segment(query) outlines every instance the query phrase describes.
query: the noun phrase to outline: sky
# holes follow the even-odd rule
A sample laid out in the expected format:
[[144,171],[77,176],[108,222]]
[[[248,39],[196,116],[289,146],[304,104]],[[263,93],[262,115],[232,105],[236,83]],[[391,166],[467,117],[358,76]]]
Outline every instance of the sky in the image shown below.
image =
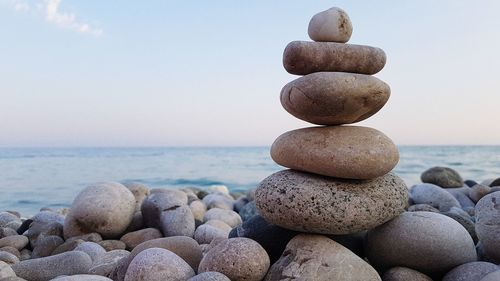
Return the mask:
[[299,77],[287,74],[282,65],[282,54],[286,45],[292,40],[308,40],[307,29],[310,18],[316,13],[334,6],[340,7],[349,13],[354,28],[350,43],[376,46],[385,50],[388,59],[386,66],[377,76],[391,86],[391,99],[377,115],[357,124],[377,128],[400,145],[500,144],[500,78],[500,16],[500,1],[425,0],[417,1],[388,0],[374,1],[308,1],[284,0],[222,1],[154,0],[148,1],[0,0],[0,146],[269,146],[277,136],[289,130],[311,125],[288,114],[280,105],[279,94],[283,85]]

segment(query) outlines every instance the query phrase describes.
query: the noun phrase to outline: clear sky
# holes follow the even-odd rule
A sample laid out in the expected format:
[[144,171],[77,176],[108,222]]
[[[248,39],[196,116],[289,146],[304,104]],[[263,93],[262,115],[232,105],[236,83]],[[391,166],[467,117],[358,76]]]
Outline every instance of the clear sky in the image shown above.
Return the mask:
[[223,1],[176,1],[154,0],[148,1],[0,0],[0,146],[146,146],[179,145],[270,145],[277,136],[288,130],[309,125],[286,113],[279,103],[279,93],[283,85],[297,77],[287,74],[281,64],[283,48],[292,40],[308,40],[307,27],[312,15],[333,6],[341,7],[350,15],[354,28],[350,43],[371,45],[383,48],[388,56],[387,66],[377,76],[392,86],[392,94],[388,103],[377,115],[359,124],[378,128],[399,144],[500,144],[500,1],[421,0],[417,1],[304,1],[281,0]]

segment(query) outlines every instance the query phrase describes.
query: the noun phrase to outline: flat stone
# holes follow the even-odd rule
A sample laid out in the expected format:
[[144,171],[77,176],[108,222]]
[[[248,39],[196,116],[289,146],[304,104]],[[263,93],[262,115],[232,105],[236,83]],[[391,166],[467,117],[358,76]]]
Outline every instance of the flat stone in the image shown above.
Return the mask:
[[348,42],[352,34],[353,27],[351,22],[346,12],[340,8],[334,7],[316,14],[312,18],[309,23],[308,30],[309,37],[313,40],[319,42],[333,42],[344,43]]
[[483,197],[476,205],[475,211],[476,217],[476,222],[475,227],[476,233],[486,255],[496,261],[497,263],[500,262],[500,192],[494,192]]
[[439,210],[430,205],[426,204],[415,204],[408,207],[408,211],[411,212],[422,211],[435,212],[439,213]]
[[119,240],[104,240],[97,243],[102,246],[106,251],[119,250],[125,250],[126,248],[126,244],[123,242]]
[[0,239],[0,247],[10,246],[19,250],[21,250],[28,245],[29,241],[27,237],[23,235],[15,235],[13,236],[8,236]]
[[409,268],[403,267],[394,267],[385,272],[382,278],[383,281],[432,281],[432,279],[426,275],[415,270]]
[[349,73],[333,72],[317,72],[299,78],[285,85],[281,92],[280,98],[282,106],[292,115],[302,120],[319,125],[334,125],[349,124],[361,121],[368,118],[378,112],[386,103],[390,96],[390,88],[387,84],[375,77],[367,75]]
[[69,213],[66,217],[64,225],[64,234],[65,238],[96,232],[107,238],[117,237],[127,228],[131,221],[135,208],[135,199],[132,193],[124,186],[118,183],[109,182],[95,184],[87,187],[79,193],[73,202]]
[[172,252],[165,249],[157,248],[151,248],[143,251],[134,257],[127,270],[124,281],[138,281],[142,280],[155,281],[184,281],[194,276],[195,274],[194,270],[181,258]]
[[382,270],[398,266],[411,268],[430,276],[441,275],[459,265],[469,262],[476,261],[477,257],[474,243],[468,232],[456,221],[446,216],[431,212],[405,212],[392,220],[382,225],[368,231],[366,239],[366,254],[371,264]]
[[444,188],[463,187],[464,183],[462,178],[457,171],[447,167],[440,167],[436,166],[438,167],[433,167],[425,171],[421,174],[421,178],[422,182],[434,184]]
[[22,261],[12,266],[12,267],[17,276],[32,281],[42,281],[49,280],[62,275],[86,274],[91,266],[92,262],[91,258],[86,253],[78,251],[72,251],[48,257],[41,258]]
[[442,188],[433,184],[424,183],[415,185],[410,188],[410,196],[412,201],[416,204],[426,204],[436,208],[443,212],[449,211],[452,207],[456,207],[460,208],[461,206],[457,199],[453,195]]
[[270,265],[270,260],[265,250],[256,241],[246,238],[232,238],[221,241],[206,254],[201,261],[198,270],[199,273],[214,271],[222,273],[233,281],[259,281],[263,279]]
[[371,181],[337,179],[291,170],[284,170],[271,175],[260,183],[255,196],[256,205],[262,217],[270,223],[289,229],[304,232],[327,234],[349,234],[372,228],[385,222],[402,213],[407,205],[408,199],[407,188],[403,180],[391,173]]
[[125,243],[126,247],[127,250],[131,250],[137,246],[138,245],[146,241],[154,239],[161,238],[162,234],[158,229],[154,228],[145,228],[147,229],[143,229],[128,233],[124,235],[120,238],[121,241]]
[[480,281],[484,277],[490,273],[499,270],[498,266],[492,263],[486,262],[469,262],[471,263],[466,263],[458,266],[453,269],[446,274],[442,280],[443,281]]
[[399,154],[396,146],[389,138],[382,133],[372,128],[356,126],[333,126],[331,127],[316,127],[304,128],[286,132],[276,139],[271,148],[271,156],[275,162],[288,168],[337,178],[358,179],[373,179],[385,175],[393,169],[399,160]]
[[301,234],[294,237],[288,244],[280,259],[270,268],[264,280],[268,281],[277,280],[312,280],[319,281],[342,280],[353,280],[374,281],[381,280],[376,270],[362,259],[338,243],[324,236],[307,234]]
[[287,45],[284,52],[283,59],[283,64],[285,68],[290,74],[301,75],[305,75],[316,72],[346,72],[372,75],[382,70],[386,62],[386,56],[383,50],[375,47],[359,45],[328,42],[293,41]]
[[223,274],[219,272],[204,272],[189,279],[186,281],[231,281],[228,277]]
[[242,224],[242,220],[239,214],[231,210],[222,209],[218,208],[212,208],[206,212],[204,216],[203,221],[206,222],[210,220],[219,220],[224,222],[233,228],[238,226]]
[[73,250],[76,251],[81,251],[87,254],[91,257],[92,261],[94,262],[100,258],[100,257],[106,253],[106,251],[103,247],[98,244],[94,242],[84,242],[80,244]]

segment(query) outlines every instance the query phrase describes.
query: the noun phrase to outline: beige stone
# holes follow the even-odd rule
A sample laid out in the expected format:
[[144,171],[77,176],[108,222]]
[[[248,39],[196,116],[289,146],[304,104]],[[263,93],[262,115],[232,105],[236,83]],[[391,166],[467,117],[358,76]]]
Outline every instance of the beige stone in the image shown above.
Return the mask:
[[372,76],[359,74],[334,72],[319,72],[310,74],[295,80],[289,83],[282,89],[280,98],[282,106],[292,115],[302,120],[319,125],[333,125],[348,124],[358,122],[368,118],[376,113],[385,105],[389,98],[390,94],[390,89],[388,85],[382,81]]
[[408,202],[407,188],[403,180],[391,173],[372,181],[346,180],[332,178],[291,170],[284,170],[271,175],[260,183],[255,195],[256,206],[262,217],[268,222],[289,229],[304,232],[327,234],[350,234],[375,227],[389,220],[403,212]]
[[146,241],[163,237],[161,233],[158,229],[154,228],[145,228],[147,229],[143,229],[125,234],[126,235],[122,236],[120,240],[125,243],[127,247],[126,248],[127,250],[131,250],[137,246],[138,245]]
[[316,14],[312,18],[309,23],[308,30],[309,37],[313,40],[319,42],[335,42],[344,43],[348,42],[352,34],[353,29],[352,24],[347,14],[344,10],[334,7]]
[[293,169],[332,177],[352,179],[372,179],[385,175],[395,167],[399,160],[399,154],[396,146],[388,137],[381,132],[371,128],[356,126],[335,126],[331,127],[313,127],[294,130],[283,134],[275,140],[271,148],[271,156],[275,162],[283,166]]
[[316,72],[347,72],[372,75],[380,71],[385,66],[386,56],[383,50],[379,48],[369,46],[328,42],[319,42],[293,41],[286,46],[282,60],[285,68],[289,73],[299,75],[305,75]]

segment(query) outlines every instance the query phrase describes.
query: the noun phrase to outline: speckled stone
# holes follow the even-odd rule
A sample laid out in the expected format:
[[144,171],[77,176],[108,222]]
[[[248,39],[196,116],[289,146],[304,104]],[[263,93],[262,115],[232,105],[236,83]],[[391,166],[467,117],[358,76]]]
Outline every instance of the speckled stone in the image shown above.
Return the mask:
[[437,185],[441,187],[446,188],[463,187],[464,183],[462,178],[457,171],[447,167],[433,167],[421,173],[421,179],[423,183],[428,183]]
[[88,241],[82,243],[75,248],[74,251],[81,251],[87,254],[91,257],[92,261],[94,262],[106,253],[106,251],[103,247],[98,244],[94,242],[88,242]]
[[159,229],[161,228],[160,218],[164,210],[166,210],[177,207],[187,205],[188,199],[186,193],[179,190],[159,189],[153,189],[148,197],[144,200],[142,205],[141,210],[143,217],[144,223],[147,227],[151,227]]
[[344,43],[348,42],[352,34],[353,29],[352,24],[347,14],[344,10],[334,7],[316,14],[312,18],[309,23],[308,30],[309,37],[313,40],[319,42],[333,42]]
[[67,276],[63,276],[50,280],[53,281],[111,281],[113,280],[106,277],[97,275],[85,274],[78,274],[76,275]]
[[442,280],[443,281],[479,281],[485,276],[492,272],[496,271],[500,269],[497,265],[487,262],[469,262],[471,263],[466,263],[458,266],[453,269],[446,274]]
[[270,260],[265,250],[256,241],[246,238],[231,238],[220,242],[205,255],[200,263],[198,270],[199,273],[213,271],[220,272],[227,276],[231,281],[259,281],[263,279],[270,265]]
[[128,188],[132,193],[134,196],[136,201],[135,208],[135,212],[139,211],[141,210],[141,206],[145,198],[150,195],[150,191],[148,187],[145,185],[140,183],[134,182],[130,182],[132,183],[124,183],[124,186]]
[[385,66],[386,60],[386,56],[383,50],[379,48],[368,46],[327,42],[293,41],[287,45],[284,52],[283,59],[283,64],[285,68],[290,74],[301,75],[305,75],[316,72],[346,72],[372,75],[380,71]]
[[29,241],[27,237],[23,235],[15,235],[13,236],[8,236],[0,239],[0,247],[10,246],[19,250],[21,250],[28,245]]
[[310,280],[319,281],[342,280],[350,280],[377,281],[381,280],[377,272],[367,263],[362,259],[338,243],[324,236],[319,235],[301,234],[294,237],[288,244],[280,259],[270,268],[265,279],[266,281],[283,280]]
[[4,262],[11,265],[14,264],[18,263],[20,261],[19,258],[15,255],[9,252],[4,251],[0,251],[0,261]]
[[494,192],[483,197],[476,205],[475,211],[476,217],[476,223],[475,225],[476,233],[482,245],[485,254],[496,261],[497,263],[500,262],[500,192]]
[[239,214],[231,210],[222,209],[218,208],[212,208],[206,212],[204,216],[203,221],[206,222],[210,220],[219,220],[224,222],[233,228],[238,226],[242,224],[242,220]]
[[186,281],[231,281],[228,277],[223,274],[219,272],[204,272],[189,279]]
[[461,206],[457,199],[453,195],[437,185],[426,183],[414,185],[410,189],[410,196],[412,201],[416,204],[427,204],[438,209],[443,212],[449,211],[452,207],[456,207],[460,208]]
[[135,210],[135,199],[132,193],[124,186],[118,183],[110,182],[99,183],[89,186],[80,192],[73,202],[69,213],[66,217],[64,225],[64,236],[67,238],[89,233],[96,232],[106,237],[110,238],[118,236],[127,228],[131,221]]
[[386,223],[368,231],[366,238],[366,254],[371,264],[382,270],[398,266],[407,267],[421,272],[430,276],[441,275],[459,265],[469,262],[476,261],[477,257],[474,243],[468,232],[456,221],[446,216],[431,212],[406,212]]
[[346,180],[332,178],[290,170],[285,170],[276,173],[263,180],[259,185],[255,197],[256,206],[263,217],[270,223],[289,229],[299,231],[326,234],[348,234],[375,227],[387,221],[403,212],[408,202],[407,188],[403,180],[391,173],[372,181]]
[[104,276],[110,276],[117,266],[120,260],[129,256],[130,252],[123,250],[114,250],[107,252],[99,257],[98,259],[94,261],[88,273],[93,274]]
[[332,126],[330,127],[316,127],[304,128],[286,132],[276,139],[271,148],[271,157],[277,163],[288,168],[337,178],[358,179],[373,179],[385,175],[393,169],[399,160],[399,154],[396,146],[388,137],[381,132],[371,128],[358,126]]
[[500,280],[500,270],[490,273],[481,279],[480,281],[496,281]]
[[106,251],[119,250],[125,250],[126,248],[126,244],[123,242],[119,240],[104,240],[97,243],[102,246]]
[[408,211],[411,212],[422,211],[435,212],[439,213],[439,210],[427,204],[416,204],[408,207]]
[[432,281],[432,279],[426,275],[422,273],[412,269],[404,267],[395,267],[390,269],[383,274],[382,279],[384,281]]
[[169,209],[163,211],[160,216],[160,228],[162,232],[165,237],[176,236],[184,236],[193,237],[195,230],[195,220],[191,210],[188,205],[183,205],[181,206],[176,206]]
[[2,279],[10,277],[15,277],[16,275],[15,273],[10,266],[6,263],[2,261],[0,261],[0,279]]
[[121,241],[125,243],[126,247],[127,250],[131,250],[137,246],[138,245],[146,241],[154,239],[161,238],[162,236],[161,232],[158,229],[154,228],[146,228],[144,229],[143,229],[128,233],[124,235],[120,238]]
[[64,241],[61,237],[53,235],[49,235],[51,236],[47,236],[39,238],[35,248],[33,250],[32,254],[33,258],[37,258],[49,256],[53,253],[55,249],[64,243]]
[[172,252],[161,248],[151,248],[143,251],[134,257],[127,270],[124,281],[141,281],[145,280],[152,281],[184,281],[194,276],[195,274],[194,270],[181,258]]
[[226,231],[208,224],[204,224],[199,226],[196,230],[194,235],[194,239],[200,244],[207,244],[211,243],[214,239],[221,238],[227,238],[229,234],[230,230],[226,230]]
[[349,124],[361,121],[368,118],[376,113],[385,105],[389,98],[390,94],[390,88],[387,84],[375,77],[367,75],[349,73],[331,72],[319,72],[307,75],[297,79],[285,85],[281,92],[280,99],[282,106],[292,115],[302,120],[319,125],[332,125]]

